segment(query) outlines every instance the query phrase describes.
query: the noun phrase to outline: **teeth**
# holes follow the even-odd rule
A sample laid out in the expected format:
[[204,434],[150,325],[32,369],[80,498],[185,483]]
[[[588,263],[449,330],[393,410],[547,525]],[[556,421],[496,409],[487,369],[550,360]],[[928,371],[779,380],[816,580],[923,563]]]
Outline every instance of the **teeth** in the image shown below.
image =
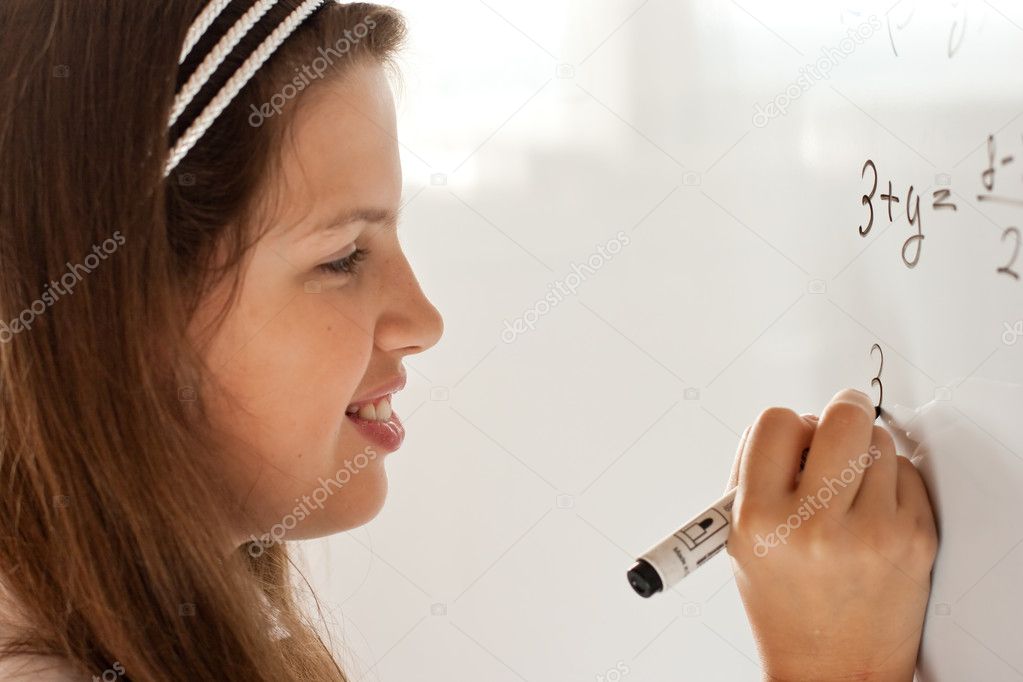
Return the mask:
[[350,406],[345,412],[350,415],[356,415],[363,420],[386,421],[392,417],[392,410],[390,402],[390,396],[386,396],[375,403],[367,403],[363,405],[356,410],[354,406]]

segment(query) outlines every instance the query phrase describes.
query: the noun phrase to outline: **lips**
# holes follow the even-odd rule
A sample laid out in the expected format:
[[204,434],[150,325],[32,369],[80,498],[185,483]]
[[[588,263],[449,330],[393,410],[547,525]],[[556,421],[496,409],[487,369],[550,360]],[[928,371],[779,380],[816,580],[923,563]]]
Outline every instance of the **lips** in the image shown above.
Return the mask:
[[400,447],[404,439],[405,430],[398,416],[393,410],[391,404],[391,395],[404,388],[407,379],[403,374],[393,379],[350,404],[346,410],[346,416],[365,437],[386,452],[392,452]]
[[362,397],[352,402],[346,410],[346,414],[357,410],[367,403],[376,403],[381,399],[402,390],[406,384],[406,375],[400,373],[399,375],[380,386],[376,390],[369,392]]

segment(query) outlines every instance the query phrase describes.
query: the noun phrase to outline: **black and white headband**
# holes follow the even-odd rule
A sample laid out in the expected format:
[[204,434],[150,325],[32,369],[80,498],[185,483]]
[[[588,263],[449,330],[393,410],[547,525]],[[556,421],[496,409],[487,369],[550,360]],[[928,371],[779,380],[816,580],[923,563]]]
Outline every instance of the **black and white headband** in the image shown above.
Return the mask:
[[[281,22],[231,76],[202,111],[173,144],[163,177],[168,177],[181,161],[261,67],[308,16],[329,0],[305,0]],[[258,0],[235,23],[210,51],[187,80],[178,88],[168,123],[170,130],[237,45],[280,0]],[[211,0],[196,18],[187,33],[179,60],[179,68],[188,59],[195,47],[232,0]]]

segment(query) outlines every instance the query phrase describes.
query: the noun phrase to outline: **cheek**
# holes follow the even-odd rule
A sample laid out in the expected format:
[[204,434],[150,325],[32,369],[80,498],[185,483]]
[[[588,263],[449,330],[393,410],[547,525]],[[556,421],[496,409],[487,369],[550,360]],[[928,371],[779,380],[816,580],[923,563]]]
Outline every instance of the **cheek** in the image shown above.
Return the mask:
[[[346,309],[336,292],[325,290],[319,294],[301,293],[277,311],[269,306],[239,304],[210,349],[209,361],[223,391],[213,391],[207,399],[213,421],[225,437],[225,462],[234,491],[258,517],[278,515],[282,501],[291,506],[293,498],[311,494],[322,480],[334,476],[347,454],[338,438],[346,408],[363,378],[374,344],[356,309]],[[367,487],[367,498],[373,498],[371,486]]]

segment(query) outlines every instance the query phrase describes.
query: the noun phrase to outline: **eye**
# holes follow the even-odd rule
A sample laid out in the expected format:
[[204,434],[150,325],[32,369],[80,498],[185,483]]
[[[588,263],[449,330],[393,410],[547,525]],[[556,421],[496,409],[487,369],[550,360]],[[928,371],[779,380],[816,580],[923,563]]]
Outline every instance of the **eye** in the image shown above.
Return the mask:
[[356,248],[353,252],[346,257],[318,265],[319,270],[332,274],[348,274],[355,275],[359,269],[359,263],[369,255],[369,251],[364,249]]

